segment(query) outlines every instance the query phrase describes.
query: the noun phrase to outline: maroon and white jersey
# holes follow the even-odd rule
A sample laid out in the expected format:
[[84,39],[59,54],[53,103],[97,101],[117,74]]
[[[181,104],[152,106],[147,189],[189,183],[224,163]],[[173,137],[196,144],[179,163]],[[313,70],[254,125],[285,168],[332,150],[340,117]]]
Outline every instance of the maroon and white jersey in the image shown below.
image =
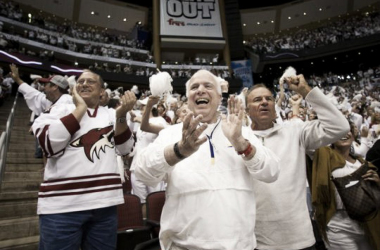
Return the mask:
[[115,115],[115,110],[102,107],[88,110],[79,123],[72,114],[75,105],[68,104],[54,106],[47,112],[36,119],[32,127],[47,158],[47,163],[45,167],[44,180],[40,187],[38,202],[38,214],[47,214],[80,211],[111,206],[124,203],[120,176],[117,168],[116,151],[123,155],[129,153],[133,145],[133,136],[128,128],[123,134],[114,137]]

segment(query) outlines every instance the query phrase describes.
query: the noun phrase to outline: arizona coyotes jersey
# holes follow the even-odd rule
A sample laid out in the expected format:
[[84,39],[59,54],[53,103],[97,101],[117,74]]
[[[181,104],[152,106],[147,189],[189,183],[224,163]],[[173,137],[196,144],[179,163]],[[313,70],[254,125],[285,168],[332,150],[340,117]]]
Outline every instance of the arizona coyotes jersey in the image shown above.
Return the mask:
[[41,185],[38,197],[38,214],[47,214],[80,211],[111,206],[123,203],[123,198],[121,180],[117,169],[116,150],[123,155],[129,153],[133,145],[133,138],[129,128],[122,134],[114,137],[115,115],[115,110],[102,107],[88,110],[79,123],[71,113],[75,110],[75,105],[68,104],[55,106],[36,119],[32,127],[47,158],[44,175],[44,181]]

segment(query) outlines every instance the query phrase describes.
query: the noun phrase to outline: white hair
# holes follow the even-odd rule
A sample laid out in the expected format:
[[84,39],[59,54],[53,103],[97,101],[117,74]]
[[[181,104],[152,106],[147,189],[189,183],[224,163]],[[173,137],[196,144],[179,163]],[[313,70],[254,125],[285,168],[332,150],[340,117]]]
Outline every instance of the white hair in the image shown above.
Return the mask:
[[222,94],[221,85],[221,79],[223,80],[221,77],[220,79],[211,72],[209,70],[201,69],[194,73],[193,75],[186,83],[186,97],[188,97],[188,95],[190,84],[191,79],[197,75],[199,73],[206,72],[210,74],[213,78],[216,85],[217,93],[221,95]]

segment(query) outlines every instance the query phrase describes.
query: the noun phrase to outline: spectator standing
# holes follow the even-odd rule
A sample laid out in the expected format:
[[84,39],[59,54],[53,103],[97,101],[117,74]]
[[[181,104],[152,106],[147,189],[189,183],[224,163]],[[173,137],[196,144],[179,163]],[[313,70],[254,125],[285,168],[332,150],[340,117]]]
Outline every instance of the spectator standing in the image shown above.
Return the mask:
[[136,100],[134,94],[128,91],[121,97],[121,105],[115,110],[106,108],[99,105],[100,96],[104,89],[104,82],[100,76],[86,69],[79,77],[76,85],[73,89],[73,98],[74,104],[56,105],[51,108],[49,113],[45,113],[36,119],[32,128],[42,147],[48,159],[44,175],[44,181],[41,185],[38,200],[38,211],[40,222],[40,242],[39,249],[115,249],[116,245],[117,217],[116,205],[123,203],[122,185],[116,162],[116,151],[123,155],[129,152],[133,144],[133,138],[125,119],[127,112],[131,109]]
[[11,75],[14,80],[19,86],[18,91],[23,95],[30,110],[34,112],[38,116],[42,113],[48,110],[54,104],[72,104],[72,96],[69,95],[67,91],[69,84],[65,77],[58,75],[54,75],[48,78],[39,79],[43,86],[43,93],[34,88],[26,83],[20,78],[19,71],[17,66],[11,63],[10,67],[11,71]]
[[313,249],[315,239],[307,205],[307,194],[305,156],[307,150],[312,150],[333,142],[342,137],[349,129],[348,122],[341,113],[318,88],[311,89],[302,75],[286,78],[289,88],[302,96],[318,114],[318,120],[307,122],[301,122],[297,119],[281,124],[273,123],[276,118],[275,101],[270,90],[262,84],[255,85],[248,91],[246,102],[249,115],[252,121],[251,127],[253,132],[262,142],[264,146],[272,150],[280,159],[281,173],[277,181],[272,183],[255,182],[253,190],[257,199],[257,211],[255,231],[257,235],[257,249]]
[[186,249],[251,250],[256,248],[255,229],[255,215],[256,205],[253,184],[254,179],[267,182],[272,182],[276,180],[279,173],[277,158],[274,153],[262,146],[258,140],[248,128],[242,126],[244,111],[240,100],[231,99],[229,104],[229,116],[220,117],[217,109],[221,99],[221,89],[219,81],[216,76],[206,70],[200,70],[190,78],[186,85],[186,90],[190,112],[182,123],[176,124],[162,130],[156,140],[143,150],[138,160],[135,171],[136,177],[148,185],[153,186],[163,180],[167,183],[166,200],[162,213],[161,222],[160,240],[162,249]]

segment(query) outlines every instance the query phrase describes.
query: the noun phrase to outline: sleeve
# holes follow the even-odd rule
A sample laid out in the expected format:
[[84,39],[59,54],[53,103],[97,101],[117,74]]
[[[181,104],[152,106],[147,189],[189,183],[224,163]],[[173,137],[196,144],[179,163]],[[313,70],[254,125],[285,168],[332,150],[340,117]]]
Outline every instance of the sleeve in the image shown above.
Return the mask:
[[22,83],[19,87],[18,90],[24,97],[26,101],[28,108],[32,111],[38,116],[50,107],[52,103],[48,100],[46,99],[46,95],[30,86],[26,83]]
[[305,122],[303,127],[301,129],[301,134],[300,138],[301,142],[307,150],[310,149],[316,149],[320,147],[325,146],[338,140],[348,133],[350,128],[347,120],[344,116],[331,102],[321,91],[319,88],[313,88],[310,92],[305,98],[307,102],[311,104],[311,105],[318,115],[318,119],[310,122]]
[[70,110],[64,105],[60,105],[52,108],[49,113],[44,113],[39,116],[35,121],[32,126],[33,132],[39,142],[41,147],[45,153],[46,157],[59,157],[63,153],[71,138],[74,133],[79,130],[80,126],[76,118],[72,115]]
[[362,144],[358,145],[355,143],[353,143],[354,147],[354,153],[357,157],[358,156],[365,158],[366,155],[369,150],[372,146],[372,145],[371,141],[367,138],[361,138],[361,143]]
[[117,152],[120,155],[125,155],[129,154],[132,150],[134,143],[134,137],[129,127],[127,125],[127,128],[123,133],[119,135],[114,137],[115,145]]
[[252,145],[256,148],[256,154],[252,159],[244,161],[244,163],[253,178],[268,183],[276,181],[279,175],[280,171],[279,159],[274,152],[273,152],[268,148],[262,145],[258,138],[252,133],[250,133],[249,140]]
[[[125,131],[118,135],[113,138],[114,141],[117,154],[121,155],[125,155],[129,154],[132,150],[134,142],[134,137],[132,131],[129,126],[128,124]],[[116,113],[115,109],[108,108],[107,110],[108,112],[109,118],[114,124],[114,130],[116,130]]]
[[160,182],[166,178],[167,174],[172,168],[165,160],[164,152],[166,144],[162,140],[164,136],[159,135],[156,140],[147,147],[143,149],[136,159],[135,173],[136,177],[144,183],[149,186],[156,186]]

